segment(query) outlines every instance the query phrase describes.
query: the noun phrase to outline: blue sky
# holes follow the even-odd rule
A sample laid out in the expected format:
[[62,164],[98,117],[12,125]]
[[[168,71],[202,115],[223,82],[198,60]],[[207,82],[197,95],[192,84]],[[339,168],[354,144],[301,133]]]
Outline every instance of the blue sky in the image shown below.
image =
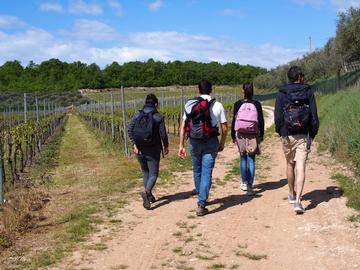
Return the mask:
[[31,60],[39,63],[50,58],[58,58],[67,62],[79,61],[90,63],[94,62],[103,67],[115,61],[122,63],[136,60],[145,61],[149,58],[162,61],[183,60],[192,60],[205,62],[216,61],[223,63],[234,62],[271,68],[302,56],[309,51],[309,36],[312,36],[313,48],[321,48],[329,38],[335,35],[338,12],[343,11],[352,6],[360,7],[360,0],[277,0],[271,1],[261,0],[109,0],[0,0],[0,64],[10,60],[19,60],[25,66]]

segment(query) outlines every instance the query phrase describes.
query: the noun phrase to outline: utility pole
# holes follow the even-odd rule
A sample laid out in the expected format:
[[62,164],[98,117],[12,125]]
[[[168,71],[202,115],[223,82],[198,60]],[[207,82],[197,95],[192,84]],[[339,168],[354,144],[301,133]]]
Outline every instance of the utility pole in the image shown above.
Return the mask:
[[312,38],[310,34],[309,39],[309,53],[313,52],[312,51]]

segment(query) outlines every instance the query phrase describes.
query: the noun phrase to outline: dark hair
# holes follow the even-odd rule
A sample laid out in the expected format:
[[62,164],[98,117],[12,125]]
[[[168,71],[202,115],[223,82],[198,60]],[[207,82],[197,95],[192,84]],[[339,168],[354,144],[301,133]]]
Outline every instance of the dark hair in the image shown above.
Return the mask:
[[301,68],[297,66],[293,66],[288,70],[287,74],[288,78],[291,83],[293,83],[299,80],[301,76],[302,78],[304,75]]
[[153,94],[151,93],[147,95],[145,103],[150,103],[154,105],[157,105],[159,103],[158,100],[158,98]]
[[200,94],[210,94],[212,91],[212,84],[208,81],[203,79],[203,80],[200,81],[198,85],[199,90]]
[[244,99],[252,99],[252,98],[254,94],[253,84],[251,83],[246,83],[244,84],[243,85],[244,95]]

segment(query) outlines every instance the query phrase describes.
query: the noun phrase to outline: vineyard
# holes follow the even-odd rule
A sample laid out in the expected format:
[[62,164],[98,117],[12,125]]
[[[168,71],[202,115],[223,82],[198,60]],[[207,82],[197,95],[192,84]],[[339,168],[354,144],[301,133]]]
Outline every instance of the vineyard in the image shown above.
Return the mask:
[[36,157],[42,150],[48,139],[65,123],[66,117],[66,112],[64,108],[44,102],[41,107],[36,96],[36,103],[35,110],[28,110],[28,96],[24,94],[23,108],[18,107],[16,111],[11,110],[3,112],[0,116],[0,177],[1,183],[0,202],[4,203],[4,188],[6,189],[21,183],[29,186],[32,183],[24,183],[25,180],[21,176],[27,166],[31,165]]

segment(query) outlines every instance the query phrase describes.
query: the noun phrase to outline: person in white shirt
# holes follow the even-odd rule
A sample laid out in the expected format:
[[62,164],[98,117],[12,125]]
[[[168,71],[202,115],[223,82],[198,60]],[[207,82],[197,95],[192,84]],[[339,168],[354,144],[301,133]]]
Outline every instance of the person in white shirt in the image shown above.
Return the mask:
[[[199,97],[188,101],[185,105],[185,111],[180,130],[180,141],[178,155],[182,158],[186,158],[186,151],[184,145],[186,136],[189,138],[189,149],[192,160],[195,189],[198,196],[198,208],[196,214],[200,216],[206,215],[209,211],[205,208],[212,182],[212,172],[215,164],[215,160],[218,152],[222,151],[224,148],[228,127],[224,108],[221,103],[211,98],[212,86],[210,82],[206,80],[202,80],[199,84]],[[220,142],[217,137],[221,134]],[[221,133],[218,132],[220,128]]]

